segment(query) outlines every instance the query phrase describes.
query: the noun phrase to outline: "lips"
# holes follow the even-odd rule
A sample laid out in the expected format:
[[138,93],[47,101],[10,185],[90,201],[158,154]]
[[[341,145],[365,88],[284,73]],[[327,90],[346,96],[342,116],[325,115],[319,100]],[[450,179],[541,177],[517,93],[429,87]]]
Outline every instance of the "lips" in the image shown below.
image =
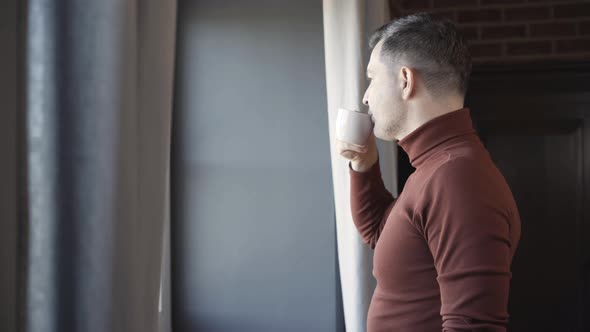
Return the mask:
[[367,113],[370,117],[370,118],[374,125],[375,122],[375,119],[371,111],[369,110],[368,109]]

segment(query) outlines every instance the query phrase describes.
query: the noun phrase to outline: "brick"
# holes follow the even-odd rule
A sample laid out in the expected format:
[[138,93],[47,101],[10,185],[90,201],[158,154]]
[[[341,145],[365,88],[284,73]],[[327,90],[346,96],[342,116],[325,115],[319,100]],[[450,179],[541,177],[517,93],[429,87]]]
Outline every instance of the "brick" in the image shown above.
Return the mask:
[[580,34],[585,35],[586,35],[590,34],[590,21],[579,22],[579,30]]
[[559,53],[585,53],[590,52],[590,38],[586,38],[582,39],[560,40],[556,41],[556,51]]
[[491,39],[514,38],[521,38],[526,36],[526,25],[503,25],[501,26],[496,26],[482,27],[482,39]]
[[469,49],[472,57],[497,57],[502,56],[502,47],[501,43],[480,43],[476,44],[470,44]]
[[458,29],[465,39],[470,40],[474,40],[478,39],[478,28],[473,26],[459,26]]
[[572,36],[576,35],[576,23],[542,23],[540,24],[530,24],[530,35],[533,37],[539,37],[562,36]]
[[478,1],[476,0],[434,0],[434,7],[437,8],[447,8],[466,7],[478,7]]
[[436,15],[442,17],[446,18],[452,21],[456,21],[456,12],[454,11],[431,11],[431,13]]
[[550,16],[550,7],[524,7],[522,8],[505,8],[505,19],[508,21],[524,21],[531,20],[548,19]]
[[401,3],[401,7],[404,9],[408,9],[412,10],[419,9],[427,9],[431,8],[430,5],[430,0],[403,0]]
[[[481,4],[483,5],[487,5],[506,4],[520,4],[525,2],[525,0],[481,0]],[[547,0],[543,0],[545,1]]]
[[554,18],[571,18],[586,17],[590,17],[590,3],[579,3],[575,4],[554,5]]
[[507,44],[507,55],[527,55],[550,54],[552,51],[552,45],[550,41],[531,41],[527,42],[512,42]]
[[458,21],[462,23],[469,23],[492,22],[500,22],[502,17],[500,9],[482,9],[480,10],[463,10],[459,11],[458,16]]

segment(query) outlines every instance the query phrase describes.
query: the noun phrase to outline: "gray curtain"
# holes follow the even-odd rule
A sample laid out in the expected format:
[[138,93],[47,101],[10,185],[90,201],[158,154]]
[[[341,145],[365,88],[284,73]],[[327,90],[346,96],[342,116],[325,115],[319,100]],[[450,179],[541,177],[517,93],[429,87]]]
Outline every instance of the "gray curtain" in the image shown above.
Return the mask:
[[172,160],[172,297],[174,332],[328,332],[341,331],[342,311],[338,287],[328,132],[321,0],[179,0],[178,49],[175,90],[174,133]]
[[[329,122],[330,138],[334,140],[337,109],[341,107],[360,110],[364,109],[362,98],[368,83],[365,78],[366,67],[370,56],[370,50],[367,44],[369,37],[374,30],[389,20],[389,2],[384,0],[365,1],[361,0],[323,0],[323,14],[326,73],[327,107]],[[372,275],[372,266],[373,252],[362,241],[352,219],[350,204],[350,189],[348,161],[340,156],[334,148],[331,152],[339,263],[342,298],[346,330],[358,332],[366,331],[367,314],[375,286],[375,281]],[[394,143],[378,140],[380,166],[384,182],[388,190],[397,196],[396,170],[397,166],[397,147]]]
[[15,194],[17,186],[16,175],[17,169],[16,150],[17,97],[16,93],[17,61],[17,0],[2,0],[0,4],[0,44],[2,48],[0,52],[0,164],[0,331],[10,332],[16,330],[16,315],[17,239],[17,198]]
[[23,113],[21,166],[21,245],[21,331],[57,332],[158,331],[158,307],[163,236],[167,214],[167,186],[168,182],[176,8],[176,1],[136,0],[71,0],[57,1],[29,0],[22,6],[23,26],[22,103]]

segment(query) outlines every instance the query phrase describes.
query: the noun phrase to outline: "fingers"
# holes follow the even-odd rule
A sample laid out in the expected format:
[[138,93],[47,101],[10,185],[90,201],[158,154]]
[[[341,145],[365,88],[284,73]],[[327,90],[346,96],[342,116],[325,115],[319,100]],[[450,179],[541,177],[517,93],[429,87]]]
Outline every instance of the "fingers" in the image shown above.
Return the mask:
[[338,149],[341,151],[353,151],[359,153],[366,153],[367,151],[367,147],[366,145],[362,146],[345,142],[338,140],[336,140]]
[[348,151],[341,151],[340,154],[343,157],[350,160],[354,159],[357,155],[357,153],[356,152]]
[[367,151],[367,147],[363,146],[360,146],[340,141],[337,140],[336,145],[338,153],[343,157],[350,160],[353,160],[358,158]]

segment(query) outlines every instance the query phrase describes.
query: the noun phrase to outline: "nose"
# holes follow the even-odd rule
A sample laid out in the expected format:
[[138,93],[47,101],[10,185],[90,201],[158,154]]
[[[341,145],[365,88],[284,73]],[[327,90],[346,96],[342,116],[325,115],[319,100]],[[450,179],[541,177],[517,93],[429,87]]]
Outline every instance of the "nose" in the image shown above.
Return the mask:
[[367,89],[363,97],[362,102],[364,105],[369,106],[368,101],[368,89]]

